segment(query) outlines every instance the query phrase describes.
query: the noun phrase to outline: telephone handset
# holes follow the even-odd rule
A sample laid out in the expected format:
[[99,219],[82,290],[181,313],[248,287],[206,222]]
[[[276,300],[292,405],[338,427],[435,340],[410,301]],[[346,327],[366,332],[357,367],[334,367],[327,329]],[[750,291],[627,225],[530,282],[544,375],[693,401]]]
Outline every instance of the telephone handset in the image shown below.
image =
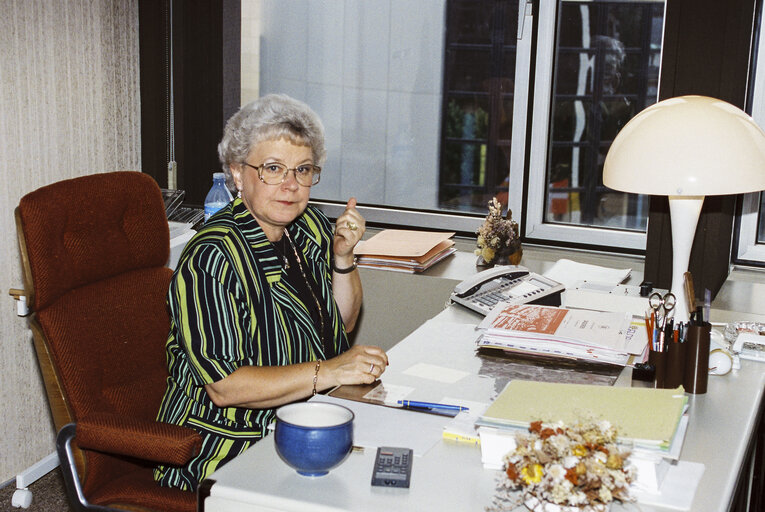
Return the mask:
[[481,314],[486,315],[499,302],[518,304],[530,303],[557,306],[561,305],[561,292],[565,289],[564,285],[548,278],[531,272],[526,267],[511,265],[498,266],[482,271],[460,283],[456,286],[451,296],[451,301],[462,305]]

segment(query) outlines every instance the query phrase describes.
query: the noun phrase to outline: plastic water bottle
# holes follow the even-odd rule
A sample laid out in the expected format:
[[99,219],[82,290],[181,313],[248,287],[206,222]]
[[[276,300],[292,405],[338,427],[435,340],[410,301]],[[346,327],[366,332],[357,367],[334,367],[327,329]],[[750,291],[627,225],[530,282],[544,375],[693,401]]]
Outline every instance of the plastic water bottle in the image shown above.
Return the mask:
[[206,222],[211,216],[230,202],[233,198],[225,184],[225,175],[221,172],[217,172],[213,174],[213,184],[205,199],[204,206],[204,221]]

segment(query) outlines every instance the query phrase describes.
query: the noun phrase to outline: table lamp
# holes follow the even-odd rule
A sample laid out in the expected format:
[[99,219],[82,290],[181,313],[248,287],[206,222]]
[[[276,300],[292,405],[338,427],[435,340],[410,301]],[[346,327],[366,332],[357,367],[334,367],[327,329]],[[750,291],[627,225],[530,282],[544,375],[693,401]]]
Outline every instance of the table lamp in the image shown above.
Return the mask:
[[722,100],[701,96],[682,96],[661,101],[643,110],[624,126],[614,140],[605,159],[603,171],[603,182],[607,187],[624,192],[668,196],[669,200],[673,253],[671,291],[677,299],[674,316],[676,321],[687,321],[689,317],[683,277],[688,268],[690,252],[705,195],[721,195],[754,192],[765,189],[765,132],[742,110]]

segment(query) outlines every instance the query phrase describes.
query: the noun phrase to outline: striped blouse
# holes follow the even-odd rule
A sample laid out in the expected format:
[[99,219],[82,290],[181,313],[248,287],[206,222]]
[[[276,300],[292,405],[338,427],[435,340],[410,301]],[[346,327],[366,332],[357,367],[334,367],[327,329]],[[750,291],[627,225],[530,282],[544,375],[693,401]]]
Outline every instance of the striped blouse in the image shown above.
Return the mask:
[[200,432],[204,440],[200,454],[183,467],[158,466],[154,478],[162,485],[190,490],[219,466],[241,453],[267,433],[266,427],[274,418],[275,410],[216,406],[205,391],[204,385],[221,380],[241,366],[250,365],[268,366],[285,365],[328,358],[349,348],[347,336],[333,295],[331,279],[332,231],[329,221],[320,211],[310,206],[287,229],[304,262],[306,271],[316,279],[316,288],[329,313],[334,354],[325,354],[320,334],[311,319],[312,297],[301,297],[287,280],[278,255],[257,222],[240,199],[236,199],[209,220],[184,248],[170,286],[168,296],[171,324],[166,350],[170,376],[158,416],[159,421],[190,427]]

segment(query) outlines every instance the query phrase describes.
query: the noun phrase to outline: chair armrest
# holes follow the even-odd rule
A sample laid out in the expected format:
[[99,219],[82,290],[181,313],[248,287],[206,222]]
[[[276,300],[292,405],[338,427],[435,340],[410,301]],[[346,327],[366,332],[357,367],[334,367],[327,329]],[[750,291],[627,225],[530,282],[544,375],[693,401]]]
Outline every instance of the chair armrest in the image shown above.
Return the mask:
[[23,289],[11,288],[9,291],[9,295],[12,296],[17,303],[17,315],[24,317],[29,315],[28,302],[30,298],[27,293]]
[[78,421],[76,425],[76,443],[81,448],[133,457],[158,463],[173,465],[183,465],[201,451],[202,437],[195,431],[185,427],[154,421],[147,421],[109,413],[93,413]]
[[10,288],[9,291],[9,295],[13,297],[16,300],[21,300],[26,299],[27,296],[25,291],[22,289],[14,288]]

